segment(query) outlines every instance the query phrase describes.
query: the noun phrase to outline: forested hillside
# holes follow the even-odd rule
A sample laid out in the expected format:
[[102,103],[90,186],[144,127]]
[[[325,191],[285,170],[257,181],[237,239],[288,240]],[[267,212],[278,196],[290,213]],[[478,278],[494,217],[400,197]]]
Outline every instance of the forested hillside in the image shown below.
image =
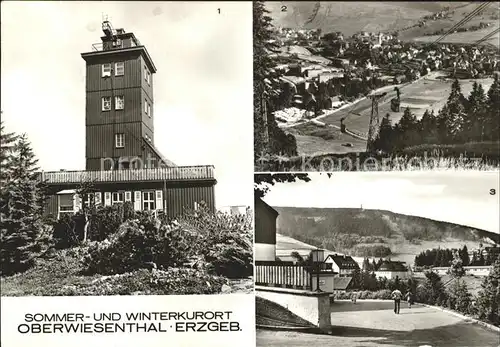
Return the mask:
[[420,217],[404,215],[382,210],[368,210],[348,208],[314,208],[274,207],[280,214],[277,221],[277,232],[318,247],[359,256],[376,257],[384,257],[401,251],[400,247],[409,247],[416,248],[420,245],[427,248],[430,242],[437,245],[450,241],[486,243],[500,242],[500,236],[490,232],[469,227]]

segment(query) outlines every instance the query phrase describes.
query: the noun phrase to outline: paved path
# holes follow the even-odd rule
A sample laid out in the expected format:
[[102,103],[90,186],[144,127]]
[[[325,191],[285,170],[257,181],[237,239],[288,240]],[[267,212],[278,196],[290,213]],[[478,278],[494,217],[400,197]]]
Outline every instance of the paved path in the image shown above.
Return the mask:
[[388,347],[415,346],[450,347],[500,347],[499,334],[476,325],[468,323],[457,317],[439,310],[418,305],[408,309],[403,301],[399,315],[394,314],[392,302],[362,302],[358,301],[356,305],[349,302],[338,302],[332,305],[332,313],[333,335],[325,335],[307,334],[295,332],[284,332],[257,330],[257,346],[286,347],[324,346],[365,347],[381,346]]

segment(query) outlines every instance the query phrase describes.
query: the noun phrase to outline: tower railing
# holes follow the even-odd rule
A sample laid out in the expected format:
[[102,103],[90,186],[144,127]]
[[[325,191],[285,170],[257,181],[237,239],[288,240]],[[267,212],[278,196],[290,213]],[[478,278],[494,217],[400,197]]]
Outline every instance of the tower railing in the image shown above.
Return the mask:
[[96,44],[92,44],[92,51],[96,52],[99,51],[103,51],[104,49],[103,43],[94,43]]
[[132,182],[137,181],[178,181],[201,180],[210,180],[215,179],[215,168],[211,165],[205,165],[203,166],[190,166],[170,167],[143,169],[129,169],[113,170],[91,171],[63,171],[41,172],[41,179],[49,184],[64,184],[79,183],[87,180],[98,183]]

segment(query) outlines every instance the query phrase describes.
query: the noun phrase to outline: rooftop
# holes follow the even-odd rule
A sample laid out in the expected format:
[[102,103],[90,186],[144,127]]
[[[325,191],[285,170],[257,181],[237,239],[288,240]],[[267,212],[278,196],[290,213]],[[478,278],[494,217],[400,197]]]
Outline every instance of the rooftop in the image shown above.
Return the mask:
[[83,53],[81,55],[84,60],[88,61],[89,58],[93,58],[99,56],[105,56],[111,54],[117,54],[135,52],[139,52],[145,56],[146,61],[150,66],[151,72],[155,73],[157,70],[145,46],[141,46],[129,47],[124,48],[120,47],[104,49],[102,43],[98,44],[92,44],[92,51]]
[[350,256],[342,255],[334,254],[336,255],[329,255],[325,261],[329,258],[333,260],[341,269],[354,269],[359,268],[359,266],[357,262]]

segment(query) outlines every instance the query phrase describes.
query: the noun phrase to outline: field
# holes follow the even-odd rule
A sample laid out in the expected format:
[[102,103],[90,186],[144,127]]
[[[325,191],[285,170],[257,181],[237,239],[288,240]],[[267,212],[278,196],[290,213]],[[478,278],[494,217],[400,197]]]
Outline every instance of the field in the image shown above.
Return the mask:
[[[400,112],[392,112],[390,108],[390,100],[396,96],[394,89],[385,87],[387,94],[379,103],[379,117],[383,117],[388,113],[393,124],[399,121],[403,114],[404,108],[409,107],[419,120],[423,115],[426,109],[433,110],[436,114],[445,104],[451,90],[452,80],[445,80],[437,79],[431,76],[429,79],[425,77],[415,82],[401,87],[401,105]],[[344,153],[365,151],[367,142],[342,133],[335,128],[324,128],[309,123],[288,129],[292,134],[296,135],[299,155],[307,155],[327,153]],[[340,127],[340,119],[346,117],[344,122],[347,129],[364,137],[367,136],[371,111],[371,99],[363,98],[351,106],[344,108],[325,117],[321,117],[321,121],[335,127]],[[460,80],[462,92],[466,97],[470,94],[474,80],[481,84],[487,92],[493,80],[489,78],[472,80]],[[351,147],[342,146],[347,143],[352,143]]]
[[[311,29],[321,28],[324,33],[335,31],[339,31],[348,36],[360,31],[379,32],[398,31],[400,40],[430,40],[433,38],[425,36],[442,29],[447,30],[478,6],[478,3],[458,2],[337,2],[333,3],[319,2],[319,7],[314,17],[315,7],[318,2],[304,2],[283,1],[266,3],[276,26]],[[495,28],[491,27],[482,31],[452,34],[445,42],[466,43],[477,40]],[[425,26],[408,28],[416,24],[424,16],[441,11],[444,7],[457,8],[451,14],[449,18],[427,21]],[[495,23],[491,16],[495,14],[495,5],[488,7],[481,16],[474,17],[465,27],[476,26],[481,22]],[[498,35],[496,41],[494,38],[489,41],[498,45]]]
[[[283,1],[279,2],[268,2],[267,5],[277,26],[312,29],[321,28],[323,32],[340,31],[346,35],[351,35],[359,31],[382,31],[395,30],[413,24],[420,18],[441,9],[446,6],[457,6],[449,2],[412,4],[408,2],[336,2],[332,3],[322,2],[314,19],[308,23],[317,2],[304,2]],[[281,7],[286,5],[286,11]]]
[[[443,80],[425,77],[415,82],[407,85],[400,88],[401,96],[401,105],[400,112],[392,112],[390,108],[390,100],[397,96],[394,90],[389,89],[386,96],[379,103],[379,117],[383,117],[388,113],[393,124],[399,121],[403,114],[405,108],[409,107],[412,112],[419,119],[422,117],[426,109],[433,110],[437,113],[445,104],[450,93],[451,89],[452,80]],[[346,108],[320,120],[326,123],[331,124],[340,125],[340,119],[347,116],[349,117],[343,122],[346,124],[347,129],[360,133],[368,133],[369,119],[371,112],[371,99],[364,99],[350,108]],[[459,80],[463,94],[467,97],[471,91],[474,80],[482,84],[484,89],[488,90],[494,80],[490,78],[485,79],[469,80]]]
[[330,153],[345,153],[363,151],[366,149],[366,141],[361,140],[340,132],[340,130],[334,127],[319,127],[311,123],[307,123],[288,129],[288,131],[294,135],[297,141],[297,149],[299,154],[308,155],[314,155]]
[[[470,44],[474,43],[482,38],[491,32],[499,26],[497,25],[485,29],[476,31],[468,32],[454,33],[447,36],[440,42],[445,43],[464,44]],[[413,38],[414,41],[423,42],[433,42],[441,36],[430,35],[432,36],[422,36]],[[490,43],[494,45],[499,46],[499,35],[498,33],[487,40],[483,43]],[[450,28],[452,24],[451,23]]]

